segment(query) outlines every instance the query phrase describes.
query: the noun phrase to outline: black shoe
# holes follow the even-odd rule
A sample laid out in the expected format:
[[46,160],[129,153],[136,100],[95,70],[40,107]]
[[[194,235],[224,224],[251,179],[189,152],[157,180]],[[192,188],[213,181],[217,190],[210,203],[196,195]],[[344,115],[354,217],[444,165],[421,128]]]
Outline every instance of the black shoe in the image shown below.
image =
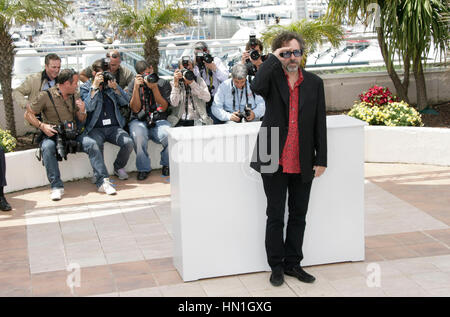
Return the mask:
[[169,176],[170,174],[169,166],[163,166],[162,169],[162,175],[165,176]]
[[140,181],[144,180],[149,176],[150,172],[138,172],[137,176],[137,180],[141,180]]
[[281,270],[276,269],[272,271],[270,278],[270,282],[272,285],[277,287],[282,285],[284,282],[284,276],[282,268]]
[[5,197],[4,196],[0,196],[0,209],[3,211],[10,211],[12,209],[8,202],[7,202]]
[[295,277],[299,280],[306,283],[312,283],[315,281],[315,277],[311,275],[306,272],[299,266],[296,266],[290,269],[285,269],[284,273],[289,276],[291,276]]

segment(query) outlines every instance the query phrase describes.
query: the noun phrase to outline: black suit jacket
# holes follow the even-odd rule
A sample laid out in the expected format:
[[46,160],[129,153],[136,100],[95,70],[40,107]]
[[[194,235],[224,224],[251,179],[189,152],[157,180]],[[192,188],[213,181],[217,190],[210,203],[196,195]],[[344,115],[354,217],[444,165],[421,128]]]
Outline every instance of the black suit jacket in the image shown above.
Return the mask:
[[[268,175],[275,173],[278,168],[278,163],[288,134],[289,106],[290,93],[288,83],[280,61],[272,53],[260,67],[251,85],[252,91],[262,96],[265,101],[266,109],[257,140],[250,166],[257,171],[263,174]],[[326,111],[323,80],[315,74],[302,70],[304,79],[299,88],[299,115],[298,119],[299,137],[300,165],[303,183],[313,180],[313,165],[327,166],[327,146]]]

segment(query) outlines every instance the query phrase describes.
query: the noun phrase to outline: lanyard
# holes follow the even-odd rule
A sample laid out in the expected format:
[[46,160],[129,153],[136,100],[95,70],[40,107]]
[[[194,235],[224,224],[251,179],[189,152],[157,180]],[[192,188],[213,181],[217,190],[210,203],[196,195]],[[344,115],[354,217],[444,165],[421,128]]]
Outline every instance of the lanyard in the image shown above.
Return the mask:
[[192,105],[193,110],[195,111],[195,107],[194,102],[191,91],[191,89],[190,87],[186,85],[185,88],[185,120],[187,120],[188,116],[188,106],[189,98],[190,98]]
[[[241,97],[240,95],[239,102],[238,107],[240,112],[240,109],[242,98],[245,92],[246,100],[246,106],[248,103],[247,84],[247,82],[245,82],[245,84],[242,90]],[[236,110],[236,100],[235,96],[237,88],[234,87],[233,81],[231,81],[232,90],[233,100],[233,112],[237,111]]]

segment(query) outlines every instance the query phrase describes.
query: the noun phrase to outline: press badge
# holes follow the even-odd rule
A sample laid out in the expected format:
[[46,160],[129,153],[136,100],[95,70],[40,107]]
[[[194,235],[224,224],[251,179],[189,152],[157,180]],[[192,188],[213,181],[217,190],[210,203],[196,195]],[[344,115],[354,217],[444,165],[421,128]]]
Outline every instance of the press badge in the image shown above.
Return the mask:
[[104,119],[103,121],[102,119],[103,125],[104,126],[112,124],[111,123],[111,119]]

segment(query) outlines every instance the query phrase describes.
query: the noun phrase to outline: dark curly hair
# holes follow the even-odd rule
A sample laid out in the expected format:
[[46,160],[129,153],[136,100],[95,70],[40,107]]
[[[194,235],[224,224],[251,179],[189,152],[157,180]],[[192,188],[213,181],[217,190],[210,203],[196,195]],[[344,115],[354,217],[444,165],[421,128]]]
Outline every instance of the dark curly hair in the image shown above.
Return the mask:
[[297,33],[295,32],[289,31],[285,31],[276,36],[272,42],[272,52],[273,52],[277,49],[283,47],[286,42],[290,42],[291,40],[295,39],[299,42],[300,48],[304,50],[306,44],[302,37]]

